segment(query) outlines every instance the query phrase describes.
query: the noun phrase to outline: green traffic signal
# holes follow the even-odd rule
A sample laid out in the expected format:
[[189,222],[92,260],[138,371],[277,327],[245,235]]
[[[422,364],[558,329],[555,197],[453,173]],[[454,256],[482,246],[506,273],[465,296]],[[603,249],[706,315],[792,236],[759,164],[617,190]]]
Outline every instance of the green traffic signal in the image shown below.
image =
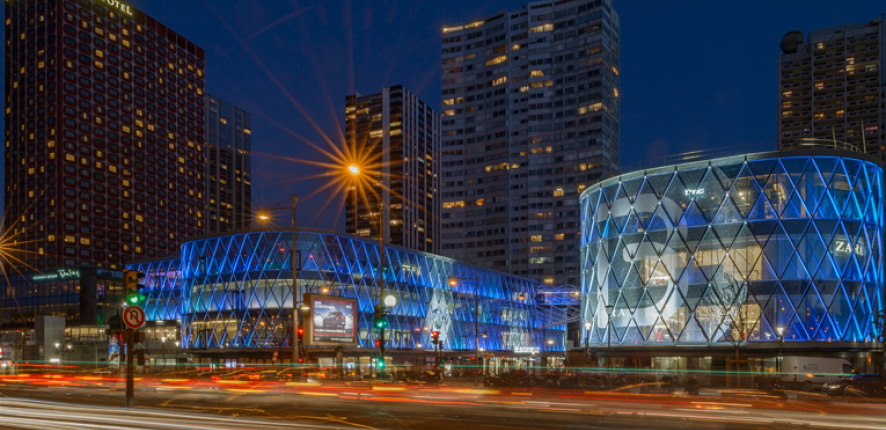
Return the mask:
[[132,304],[137,304],[145,302],[146,297],[140,294],[135,294],[137,295],[132,295],[128,297],[128,301]]
[[378,367],[380,368],[384,368],[385,366],[385,362],[383,360],[379,360],[378,363]]

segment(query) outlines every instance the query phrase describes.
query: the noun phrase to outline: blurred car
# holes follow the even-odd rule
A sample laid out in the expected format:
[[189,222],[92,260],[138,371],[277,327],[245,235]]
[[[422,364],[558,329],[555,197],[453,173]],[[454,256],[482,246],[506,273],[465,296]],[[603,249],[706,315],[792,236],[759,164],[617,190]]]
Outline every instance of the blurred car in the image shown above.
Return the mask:
[[822,390],[827,394],[832,396],[845,395],[874,396],[881,396],[886,394],[886,377],[879,374],[857,374],[850,377],[841,379],[842,380],[827,383],[823,385]]
[[235,380],[256,381],[278,380],[278,371],[274,370],[265,370],[263,371],[242,373],[235,376]]
[[227,373],[211,375],[210,379],[213,381],[226,380],[238,380],[245,374],[249,372],[245,370],[238,370]]
[[342,312],[334,311],[323,316],[323,328],[330,329],[344,329],[346,326],[345,316]]

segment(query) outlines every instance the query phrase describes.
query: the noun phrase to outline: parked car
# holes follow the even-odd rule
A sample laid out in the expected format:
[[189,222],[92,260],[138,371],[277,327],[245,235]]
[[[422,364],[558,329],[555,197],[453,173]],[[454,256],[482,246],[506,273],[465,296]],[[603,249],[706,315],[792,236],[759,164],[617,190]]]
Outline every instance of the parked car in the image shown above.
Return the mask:
[[330,329],[344,329],[346,326],[345,316],[342,312],[334,311],[323,316],[323,328]]
[[806,391],[812,391],[826,383],[833,382],[856,373],[856,369],[845,359],[837,358],[811,357],[787,356],[782,358],[780,367],[781,381],[785,386]]

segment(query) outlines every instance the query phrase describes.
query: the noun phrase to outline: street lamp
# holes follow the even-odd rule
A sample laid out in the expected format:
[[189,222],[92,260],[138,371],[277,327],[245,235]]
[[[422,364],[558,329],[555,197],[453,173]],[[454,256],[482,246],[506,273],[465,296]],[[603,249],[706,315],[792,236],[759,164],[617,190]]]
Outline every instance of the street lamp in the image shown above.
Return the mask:
[[291,334],[292,342],[292,365],[296,366],[299,361],[298,327],[299,319],[297,309],[298,292],[297,279],[297,272],[298,265],[296,249],[296,207],[299,199],[299,195],[291,195],[291,207],[274,207],[268,208],[258,214],[258,219],[264,221],[271,220],[268,211],[291,209],[292,215],[291,261],[292,281],[292,330]]
[[780,373],[781,369],[781,358],[782,354],[783,338],[784,328],[779,326],[780,327],[776,327],[776,331],[778,336],[779,349],[778,358],[778,368],[775,370]]
[[611,314],[614,308],[614,305],[606,305],[605,307],[607,314],[607,355],[606,357],[607,367],[611,367],[611,334],[610,330],[611,320]]
[[[383,214],[383,190],[378,196],[378,222],[379,244],[380,249],[379,256],[380,261],[379,268],[379,290],[382,286],[383,277],[382,273],[384,257],[384,249]],[[358,227],[357,204],[357,194],[355,189],[354,208],[354,230],[356,233]],[[350,165],[348,168],[349,173],[354,176],[360,176],[362,172],[360,167],[356,165]],[[374,180],[372,180],[380,185],[384,188],[384,185]]]
[[61,360],[60,359],[59,349],[60,343],[56,342],[54,344],[56,351],[56,360],[59,365],[60,365]]
[[585,320],[584,325],[586,331],[585,335],[585,343],[586,361],[588,360],[589,346],[589,341],[590,331],[591,325],[592,325],[590,321],[586,321]]

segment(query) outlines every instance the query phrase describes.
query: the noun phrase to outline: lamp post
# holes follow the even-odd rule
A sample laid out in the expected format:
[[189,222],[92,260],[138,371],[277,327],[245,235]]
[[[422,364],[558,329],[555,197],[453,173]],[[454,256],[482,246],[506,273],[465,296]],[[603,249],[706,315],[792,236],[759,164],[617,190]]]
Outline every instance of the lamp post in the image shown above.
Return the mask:
[[[384,250],[383,211],[383,190],[379,193],[378,208],[378,222],[379,244],[379,257],[380,261],[379,268],[379,303],[382,300],[381,293],[383,278],[382,272],[384,259]],[[358,228],[357,202],[358,203],[356,190],[355,188],[354,211],[354,231],[356,232]],[[347,172],[356,177],[360,176],[362,172],[361,168],[356,165],[350,165]],[[383,184],[377,181],[373,180],[373,181],[385,188]]]
[[592,325],[590,321],[586,321],[584,322],[585,332],[585,348],[586,362],[590,361],[589,360],[589,341],[590,331],[591,325]]
[[783,339],[784,328],[779,326],[776,330],[778,337],[779,350],[778,354],[777,363],[777,370],[776,368],[777,373],[781,372],[781,367]]
[[[373,179],[374,182],[380,185],[382,189],[378,196],[378,229],[379,251],[378,284],[378,298],[380,306],[386,298],[382,298],[382,292],[384,281],[384,260],[385,256],[384,237],[383,204],[384,184]],[[357,212],[358,201],[357,190],[355,185],[354,202],[354,231],[357,232],[359,224],[359,220]],[[353,164],[348,166],[348,172],[356,178],[361,176],[362,170],[360,166]],[[384,327],[380,328],[381,352],[381,359],[384,363]]]
[[[297,277],[298,265],[296,247],[296,207],[299,199],[299,195],[291,195],[291,207],[275,207],[264,209],[267,211],[291,209],[292,217],[291,259],[292,283],[292,330],[291,334],[292,340],[292,365],[297,366],[299,359],[298,324],[299,324],[298,305],[297,306],[298,296]],[[271,220],[266,211],[258,214],[258,219],[264,221]]]
[[611,332],[610,328],[611,324],[611,311],[613,308],[613,306],[607,306],[607,356],[606,360],[607,364],[607,367],[611,367],[612,362],[611,361]]
[[56,342],[54,344],[56,351],[56,358],[57,366],[60,366],[61,364],[59,349],[60,343]]
[[[474,349],[475,355],[475,362],[479,365],[480,361],[479,354],[479,321],[480,317],[479,298],[479,273],[475,270],[474,275],[475,288],[474,291],[474,297],[475,313],[474,317],[475,321],[474,333],[475,341]],[[452,288],[457,285],[459,281],[470,280],[470,278],[449,277],[449,283]],[[475,374],[475,385],[479,385],[479,370]]]

